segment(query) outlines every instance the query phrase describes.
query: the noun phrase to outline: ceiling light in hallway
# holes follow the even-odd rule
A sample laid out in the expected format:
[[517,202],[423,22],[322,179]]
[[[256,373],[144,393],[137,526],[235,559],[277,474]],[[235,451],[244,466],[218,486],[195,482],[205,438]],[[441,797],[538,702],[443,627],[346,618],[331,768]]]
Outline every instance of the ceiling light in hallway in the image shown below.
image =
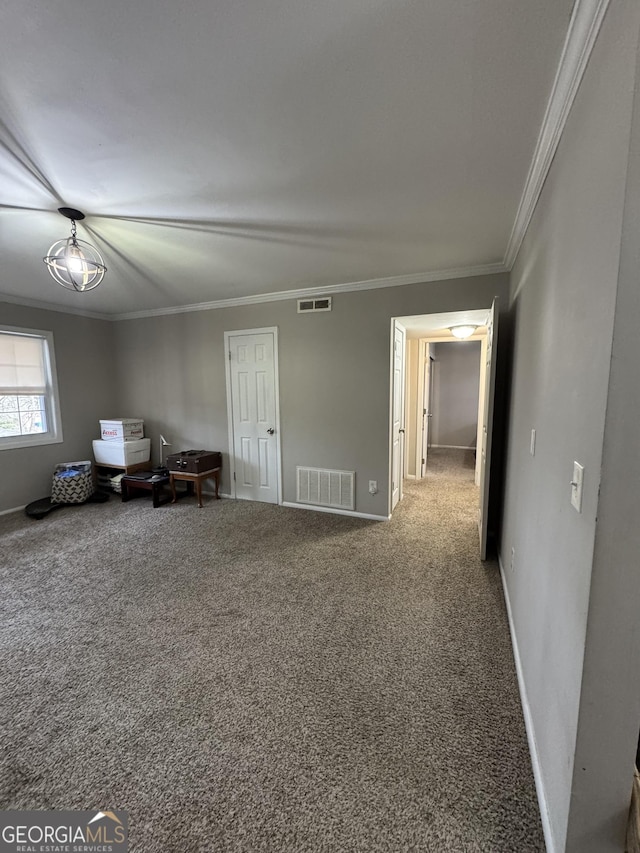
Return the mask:
[[475,325],[458,325],[450,328],[451,332],[456,338],[463,339],[470,337],[476,330],[479,327]]

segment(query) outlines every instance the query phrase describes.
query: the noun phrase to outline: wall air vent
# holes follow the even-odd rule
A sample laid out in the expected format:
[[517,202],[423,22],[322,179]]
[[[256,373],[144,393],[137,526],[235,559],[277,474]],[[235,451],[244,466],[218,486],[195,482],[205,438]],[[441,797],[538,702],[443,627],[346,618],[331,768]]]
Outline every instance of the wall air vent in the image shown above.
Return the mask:
[[296,470],[297,474],[297,502],[346,510],[354,510],[355,472],[304,467],[298,466]]
[[298,309],[297,307],[298,313],[319,312],[332,311],[332,297],[321,297],[323,298],[307,299],[300,299],[297,301]]

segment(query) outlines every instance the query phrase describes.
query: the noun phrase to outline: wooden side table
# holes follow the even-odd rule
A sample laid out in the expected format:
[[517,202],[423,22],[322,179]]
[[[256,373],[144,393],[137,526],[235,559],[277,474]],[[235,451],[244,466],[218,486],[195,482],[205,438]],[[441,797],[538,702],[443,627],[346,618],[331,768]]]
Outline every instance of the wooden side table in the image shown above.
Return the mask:
[[140,479],[124,475],[121,480],[122,501],[126,502],[130,499],[132,490],[139,490],[152,491],[153,508],[157,508],[169,500],[168,495],[161,501],[160,499],[163,487],[169,483],[169,478],[165,476],[155,479]]
[[202,481],[208,479],[214,479],[215,485],[215,498],[219,500],[219,489],[220,467],[197,473],[193,473],[184,471],[170,471],[170,485],[174,503],[177,501],[177,495],[175,485],[175,481],[186,481],[190,489],[195,482],[197,498],[198,496],[198,506],[202,508]]
[[94,463],[93,469],[94,477],[94,484],[100,489],[110,489],[106,483],[100,483],[99,476],[111,478],[116,472],[126,475],[143,470],[148,470],[150,466],[150,462],[146,461],[132,464],[127,466],[102,463]]
[[135,463],[127,466],[103,463],[94,463],[94,470],[102,469],[106,471],[111,470],[117,470],[126,474],[128,474],[143,470],[148,470],[151,462],[147,461]]

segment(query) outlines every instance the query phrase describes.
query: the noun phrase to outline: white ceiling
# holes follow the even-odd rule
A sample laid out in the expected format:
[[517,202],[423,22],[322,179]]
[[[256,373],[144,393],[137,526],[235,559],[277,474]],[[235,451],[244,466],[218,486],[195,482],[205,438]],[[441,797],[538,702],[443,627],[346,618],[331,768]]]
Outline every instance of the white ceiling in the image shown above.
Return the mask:
[[419,339],[425,337],[439,337],[448,338],[454,341],[460,340],[452,335],[450,330],[452,326],[461,325],[472,325],[477,326],[476,334],[482,335],[486,334],[486,325],[490,311],[486,309],[472,310],[399,317],[395,318],[404,326],[408,339]]
[[[502,264],[524,187],[569,23],[573,0],[181,0],[3,0],[0,18],[0,294],[105,314],[119,314],[376,279]],[[53,241],[69,235],[69,222],[56,212],[60,205],[76,206],[88,214],[77,235],[98,245],[109,268],[102,286],[88,294],[69,293],[52,280],[41,260]]]

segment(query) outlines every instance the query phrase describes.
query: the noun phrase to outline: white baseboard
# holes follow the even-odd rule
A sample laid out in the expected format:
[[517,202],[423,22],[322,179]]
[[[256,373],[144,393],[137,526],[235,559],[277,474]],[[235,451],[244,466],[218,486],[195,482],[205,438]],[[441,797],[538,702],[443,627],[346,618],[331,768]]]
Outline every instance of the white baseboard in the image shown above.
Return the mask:
[[369,514],[358,512],[304,504],[293,502],[283,501],[282,506],[293,508],[340,515],[379,521],[388,521],[391,516],[384,516]]
[[21,511],[25,509],[27,505],[23,505],[16,507],[12,508],[2,511],[0,511],[0,516],[17,512]]
[[501,554],[498,551],[498,558],[506,607],[522,707],[531,759],[536,789],[547,853],[556,853],[556,847],[550,822],[548,805],[538,752],[534,726],[524,678],[509,596]]
[[[210,496],[211,497],[215,497],[215,490],[209,490],[202,488],[202,495]],[[231,498],[231,495],[219,491],[219,498]]]

